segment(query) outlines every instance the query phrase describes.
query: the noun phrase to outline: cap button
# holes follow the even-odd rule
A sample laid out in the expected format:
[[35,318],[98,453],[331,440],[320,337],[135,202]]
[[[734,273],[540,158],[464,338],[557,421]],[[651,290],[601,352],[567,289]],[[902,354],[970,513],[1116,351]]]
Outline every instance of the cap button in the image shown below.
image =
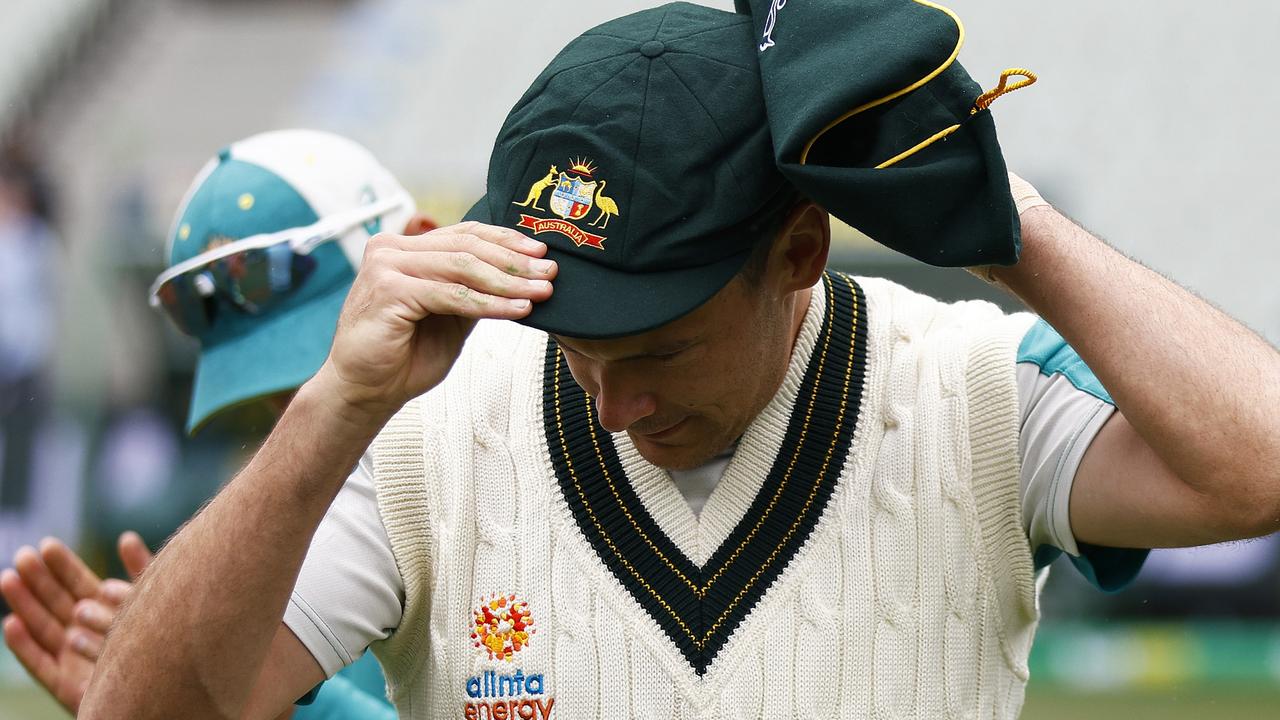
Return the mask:
[[654,58],[662,54],[666,49],[665,43],[659,40],[652,40],[644,43],[639,48],[642,55],[649,58]]

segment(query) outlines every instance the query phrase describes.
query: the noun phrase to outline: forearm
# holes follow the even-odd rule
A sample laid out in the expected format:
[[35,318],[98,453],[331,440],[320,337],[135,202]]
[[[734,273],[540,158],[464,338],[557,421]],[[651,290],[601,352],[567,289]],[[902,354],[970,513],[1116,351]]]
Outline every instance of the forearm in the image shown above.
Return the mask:
[[1128,421],[1167,466],[1226,515],[1238,514],[1257,533],[1274,529],[1280,488],[1280,412],[1280,355],[1261,338],[1199,298],[1139,264],[1129,260],[1051,208],[1039,206],[1023,213],[1024,254],[1017,266],[995,269],[993,276],[1049,322],[1068,340],[1105,386]]
[[277,629],[315,528],[379,425],[331,413],[321,392],[310,384],[303,387],[255,458],[215,499],[171,540],[145,575],[130,603],[116,622],[81,710],[87,718],[239,717]]

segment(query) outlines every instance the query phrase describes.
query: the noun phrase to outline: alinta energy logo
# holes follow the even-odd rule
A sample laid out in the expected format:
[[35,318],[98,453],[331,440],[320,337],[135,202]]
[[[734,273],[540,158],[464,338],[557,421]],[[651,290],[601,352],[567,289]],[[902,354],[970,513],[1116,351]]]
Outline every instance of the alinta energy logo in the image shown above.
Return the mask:
[[[464,720],[549,720],[553,709],[555,698],[546,692],[544,676],[540,673],[525,673],[523,668],[510,668],[500,666],[502,670],[488,669],[466,681],[468,701],[464,703]],[[474,610],[471,637],[474,647],[483,651],[489,660],[508,666],[514,663],[514,656],[526,648],[537,631],[529,605],[514,594],[494,595],[480,599],[480,605]]]

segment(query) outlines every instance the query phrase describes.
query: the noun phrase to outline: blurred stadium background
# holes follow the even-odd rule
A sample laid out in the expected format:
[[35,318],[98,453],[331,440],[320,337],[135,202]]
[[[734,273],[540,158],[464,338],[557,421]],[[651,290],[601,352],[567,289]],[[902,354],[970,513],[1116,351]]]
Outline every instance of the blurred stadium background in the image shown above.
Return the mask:
[[[266,128],[308,126],[348,134],[373,150],[441,221],[454,221],[482,190],[489,148],[506,111],[562,43],[601,20],[657,2],[634,0],[589,4],[400,0],[6,0],[0,8],[0,143],[6,160],[35,189],[39,250],[5,258],[0,278],[0,424],[0,567],[22,546],[51,534],[67,539],[103,571],[114,572],[111,542],[121,529],[137,528],[156,546],[243,461],[267,427],[267,417],[244,413],[190,440],[180,434],[195,348],[146,307],[145,288],[162,266],[162,240],[181,193],[203,161],[225,143]],[[1274,342],[1280,341],[1280,249],[1271,220],[1280,147],[1272,138],[1280,90],[1268,74],[1280,5],[1265,3],[1204,4],[1092,0],[1053,4],[953,0],[969,31],[961,60],[978,81],[989,85],[1005,66],[1026,66],[1041,74],[1040,85],[1000,101],[995,108],[1009,162],[1051,200],[1126,252],[1203,294]],[[1042,599],[1045,618],[1033,658],[1026,718],[1280,718],[1280,547],[1275,537],[1244,544],[1154,553],[1137,585],[1112,597],[1093,592],[1066,567],[1055,567]],[[944,297],[992,296],[966,273],[915,266],[842,227],[836,262],[865,274],[883,274]],[[63,718],[0,645],[0,720]]]

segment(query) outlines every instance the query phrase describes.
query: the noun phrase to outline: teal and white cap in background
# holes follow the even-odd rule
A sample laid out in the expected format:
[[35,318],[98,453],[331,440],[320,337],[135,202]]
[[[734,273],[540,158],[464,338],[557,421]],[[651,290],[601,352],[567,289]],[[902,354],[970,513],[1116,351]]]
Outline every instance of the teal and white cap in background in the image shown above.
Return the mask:
[[255,235],[311,225],[321,219],[382,200],[401,196],[404,201],[392,210],[333,241],[322,244],[311,253],[317,267],[293,293],[260,314],[250,314],[222,301],[210,329],[199,337],[201,348],[187,422],[187,432],[194,432],[217,413],[237,405],[297,388],[315,373],[328,355],[342,304],[350,288],[368,239],[380,231],[402,233],[416,210],[412,197],[365,148],[346,138],[315,130],[293,129],[262,133],[229,145],[203,167],[183,199],[167,238],[169,267],[226,243]]

